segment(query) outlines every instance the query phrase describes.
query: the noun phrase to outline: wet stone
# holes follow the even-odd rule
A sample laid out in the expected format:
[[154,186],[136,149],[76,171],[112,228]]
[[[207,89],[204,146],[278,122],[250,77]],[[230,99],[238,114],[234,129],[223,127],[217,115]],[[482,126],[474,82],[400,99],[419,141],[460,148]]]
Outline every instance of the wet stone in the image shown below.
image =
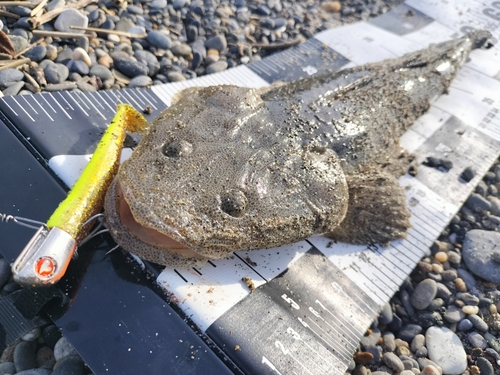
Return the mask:
[[17,373],[25,370],[31,369],[36,367],[36,359],[35,344],[28,342],[21,342],[16,345],[14,352],[14,363]]

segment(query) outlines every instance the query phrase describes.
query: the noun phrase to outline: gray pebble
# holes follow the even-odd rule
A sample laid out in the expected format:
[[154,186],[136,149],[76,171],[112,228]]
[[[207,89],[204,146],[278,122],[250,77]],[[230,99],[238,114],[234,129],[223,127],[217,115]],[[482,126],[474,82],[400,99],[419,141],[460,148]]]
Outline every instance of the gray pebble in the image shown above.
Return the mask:
[[467,366],[467,357],[460,338],[452,331],[445,327],[440,327],[432,326],[426,330],[426,344],[428,351],[428,355],[430,359],[438,364],[442,369],[443,373],[448,374],[460,374],[466,370]]
[[107,68],[101,65],[97,64],[90,68],[89,75],[91,76],[95,76],[99,77],[102,81],[113,78],[112,72]]
[[12,84],[22,80],[24,78],[24,74],[20,71],[16,69],[13,69],[10,68],[0,71],[0,87],[3,88],[10,86]]
[[185,81],[186,79],[181,73],[173,71],[174,72],[171,72],[167,73],[167,77],[170,82],[174,82]]
[[458,275],[466,284],[467,288],[469,291],[475,289],[476,287],[476,282],[473,276],[466,270],[462,268],[458,268],[457,271]]
[[130,5],[128,6],[127,7],[127,12],[131,14],[141,15],[145,13],[144,12],[143,8],[136,5]]
[[484,211],[488,211],[491,207],[491,203],[485,198],[478,194],[474,193],[472,193],[468,198],[465,203],[466,206],[472,210],[476,211],[480,210]]
[[466,167],[463,171],[460,176],[460,178],[464,180],[465,183],[469,182],[474,178],[476,174],[476,170],[474,168],[470,167]]
[[460,299],[464,301],[466,305],[468,305],[477,306],[479,303],[479,298],[469,293],[464,292],[466,293],[461,293]]
[[22,82],[17,82],[12,84],[7,88],[2,91],[2,92],[4,96],[10,96],[17,95],[22,88],[24,87],[25,83],[26,82],[20,81]]
[[227,69],[228,65],[227,61],[221,61],[218,61],[211,64],[206,68],[206,73],[209,74],[215,73],[223,71]]
[[159,31],[153,30],[148,33],[147,38],[148,42],[152,44],[153,46],[164,49],[170,49],[172,45],[171,39],[166,35],[163,33]]
[[179,56],[189,56],[192,52],[191,48],[189,45],[181,43],[182,44],[177,44],[173,46],[172,46],[171,50],[174,55]]
[[379,322],[382,324],[388,324],[392,321],[393,317],[393,314],[392,309],[390,303],[385,303],[387,304],[384,304],[380,312],[379,317]]
[[415,367],[416,368],[418,368],[418,363],[416,367],[415,366],[411,360],[408,360],[406,359],[402,361],[405,370],[410,370]]
[[467,319],[462,319],[457,325],[457,329],[465,332],[470,330],[471,328],[472,330],[473,325],[471,321]]
[[403,340],[407,342],[411,342],[416,335],[421,333],[423,328],[419,325],[415,324],[409,324],[402,327],[402,328],[398,333],[398,337]]
[[144,87],[148,87],[152,85],[152,80],[149,76],[143,75],[139,76],[137,76],[132,79],[131,80],[127,87],[129,88]]
[[461,255],[453,251],[450,251],[448,254],[448,262],[449,262],[455,266],[460,264],[461,260]]
[[384,353],[383,358],[384,363],[390,368],[396,372],[400,372],[404,370],[404,366],[401,360],[395,354],[391,352],[386,352],[388,353]]
[[468,318],[476,329],[482,332],[487,332],[489,328],[487,324],[482,318],[477,315],[470,315],[466,318]]
[[395,338],[394,334],[392,332],[388,332],[383,335],[384,349],[386,351],[392,352],[396,349]]
[[50,325],[43,329],[42,334],[45,343],[48,347],[53,349],[56,344],[61,337],[62,337],[60,332],[58,328],[54,325]]
[[163,9],[164,8],[167,6],[167,0],[154,0],[150,3],[150,7],[153,8]]
[[2,258],[0,260],[0,288],[3,288],[7,283],[11,275],[11,268],[9,263],[6,259]]
[[41,333],[41,329],[38,327],[35,328],[23,335],[21,339],[24,341],[31,342],[36,340],[40,337]]
[[67,356],[77,356],[78,354],[76,351],[67,340],[65,337],[61,337],[57,342],[55,345],[54,350],[54,356],[57,361],[58,361]]
[[45,7],[47,11],[51,11],[56,9],[64,7],[66,3],[65,0],[52,0]]
[[138,61],[135,61],[129,58],[115,58],[114,63],[115,67],[122,73],[128,77],[133,78],[140,75],[148,75],[148,70],[147,66],[143,63]]
[[57,361],[54,366],[54,370],[51,375],[69,375],[67,374],[76,375],[85,375],[85,369],[84,364],[82,360],[79,356],[73,355],[69,355]]
[[424,346],[423,346],[415,351],[415,356],[418,358],[427,357],[428,355],[428,351],[426,347]]
[[487,346],[487,342],[481,334],[477,332],[473,331],[473,332],[468,333],[467,337],[470,344],[473,348],[480,348],[484,350]]
[[377,345],[368,345],[364,347],[365,351],[370,353],[373,355],[373,359],[368,363],[371,365],[378,365],[381,361],[381,359],[383,351],[382,347]]
[[462,255],[465,263],[470,271],[476,275],[482,278],[497,284],[500,283],[500,266],[492,258],[492,253],[497,250],[497,247],[500,242],[500,233],[496,232],[481,230],[472,230],[467,232],[462,249]]
[[56,362],[53,350],[47,346],[42,346],[37,352],[36,354],[36,358],[37,366],[40,367],[52,370]]
[[82,60],[70,60],[67,64],[67,66],[70,72],[74,72],[79,74],[82,75],[88,75],[89,73],[89,68],[87,64]]
[[143,63],[147,65],[147,66],[149,70],[148,76],[152,77],[156,75],[160,69],[160,64],[154,54],[146,50],[139,50],[135,51],[134,55],[138,61]]
[[63,11],[57,18],[54,24],[55,30],[76,33],[86,33],[82,30],[71,29],[70,26],[74,26],[87,27],[88,25],[88,18],[83,14],[79,11],[73,8],[70,8]]
[[57,63],[52,63],[54,64],[49,64],[44,70],[45,77],[48,83],[57,84],[63,83],[68,77],[69,75],[69,70],[65,65]]
[[65,64],[73,58],[74,52],[72,49],[68,48],[64,48],[63,50],[59,52],[55,61],[56,63],[60,63]]
[[16,371],[15,366],[13,362],[2,362],[4,363],[0,363],[0,375],[14,374]]
[[28,47],[29,45],[29,43],[27,39],[21,36],[13,35],[15,36],[11,36],[10,39],[13,45],[15,52],[18,53],[22,51]]
[[422,370],[427,366],[434,366],[442,375],[443,371],[442,368],[435,362],[427,358],[418,358],[417,360],[419,367],[420,370]]
[[454,324],[452,323],[457,323],[465,318],[465,314],[462,310],[462,309],[454,305],[450,305],[447,309],[443,317],[448,322]]
[[35,346],[33,343],[20,341],[16,346],[14,352],[14,363],[17,373],[25,370],[31,369],[36,367],[36,357]]
[[130,29],[136,26],[136,24],[129,18],[122,18],[116,23],[115,30],[119,31],[128,32],[129,30]]
[[34,369],[30,369],[16,373],[15,375],[53,375],[53,373],[51,370],[43,368],[32,368]]
[[428,307],[427,309],[431,311],[435,311],[442,307],[444,304],[444,300],[441,298],[435,298]]
[[425,345],[425,336],[421,334],[417,334],[413,339],[410,346],[412,351],[414,352],[416,351]]
[[479,367],[481,375],[494,375],[494,370],[492,365],[487,359],[483,357],[479,357],[478,359],[477,357],[477,366]]
[[418,284],[415,289],[411,296],[410,300],[413,307],[419,310],[426,309],[432,301],[436,296],[437,292],[437,286],[435,281],[430,279],[425,279]]
[[37,45],[30,50],[24,53],[24,56],[31,59],[33,61],[38,62],[44,59],[46,55],[47,51],[46,47],[42,45]]
[[490,196],[487,199],[489,202],[491,206],[490,207],[490,213],[496,216],[500,216],[500,200],[498,197]]
[[217,35],[205,41],[205,48],[208,49],[215,49],[221,52],[227,48],[227,43],[226,39],[224,35]]
[[448,287],[441,283],[437,283],[437,291],[436,295],[438,298],[442,298],[445,302],[446,301],[450,298],[452,294]]
[[410,296],[406,289],[402,289],[400,292],[400,297],[401,303],[407,315],[407,316],[412,317],[415,313],[414,309],[410,301]]
[[455,269],[448,269],[450,270],[446,270],[441,273],[444,282],[445,281],[453,281],[458,277],[457,272]]

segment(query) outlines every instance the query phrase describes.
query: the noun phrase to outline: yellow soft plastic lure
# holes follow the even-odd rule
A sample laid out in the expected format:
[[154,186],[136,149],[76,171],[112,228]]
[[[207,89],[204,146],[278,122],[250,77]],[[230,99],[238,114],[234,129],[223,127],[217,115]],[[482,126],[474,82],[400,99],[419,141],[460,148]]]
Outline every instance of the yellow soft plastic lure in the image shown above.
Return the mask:
[[117,108],[117,112],[110,125],[101,139],[91,159],[65,199],[54,212],[45,225],[40,228],[23,250],[12,266],[14,278],[20,284],[34,286],[52,284],[58,281],[64,274],[79,244],[87,235],[91,225],[86,225],[87,221],[102,210],[105,194],[118,170],[122,146],[127,132],[142,132],[147,126],[147,121],[140,113],[131,106],[126,104],[120,104]]

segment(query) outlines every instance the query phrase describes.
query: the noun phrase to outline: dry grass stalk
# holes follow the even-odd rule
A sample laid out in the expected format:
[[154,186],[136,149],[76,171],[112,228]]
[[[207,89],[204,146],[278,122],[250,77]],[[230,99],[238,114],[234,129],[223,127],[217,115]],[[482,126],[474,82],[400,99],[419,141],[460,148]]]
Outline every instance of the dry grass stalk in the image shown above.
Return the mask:
[[87,27],[74,26],[70,26],[71,29],[80,30],[90,31],[99,33],[108,34],[113,34],[130,38],[143,38],[147,36],[147,34],[146,33],[138,34],[133,34],[128,32],[113,30],[103,29],[99,28]]
[[15,59],[22,55],[26,52],[30,50],[34,47],[40,43],[45,39],[43,38],[40,39],[33,43],[23,50],[17,53],[14,57],[14,59]]
[[15,68],[19,66],[30,62],[31,60],[28,58],[24,58],[22,59],[11,61],[11,62],[0,67],[0,71],[10,68]]
[[33,35],[44,36],[49,36],[59,38],[81,38],[90,36],[92,35],[78,33],[64,32],[53,31],[39,30],[34,30],[32,31]]
[[4,10],[0,10],[0,15],[11,18],[18,19],[22,17],[18,15]]
[[34,7],[30,13],[30,16],[33,17],[37,15],[43,8],[48,1],[49,0],[43,0],[35,7]]

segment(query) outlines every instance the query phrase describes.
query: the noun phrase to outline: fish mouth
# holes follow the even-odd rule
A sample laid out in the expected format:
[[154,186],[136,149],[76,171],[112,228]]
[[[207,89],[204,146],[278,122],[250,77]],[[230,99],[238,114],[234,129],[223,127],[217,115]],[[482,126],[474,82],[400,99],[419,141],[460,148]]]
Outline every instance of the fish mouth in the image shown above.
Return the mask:
[[187,246],[167,235],[152,228],[145,226],[138,222],[134,216],[118,180],[116,182],[116,193],[115,198],[117,201],[118,213],[121,223],[128,229],[129,233],[135,237],[140,241],[146,244],[164,249],[171,253],[179,255],[188,258],[199,258],[200,255]]

